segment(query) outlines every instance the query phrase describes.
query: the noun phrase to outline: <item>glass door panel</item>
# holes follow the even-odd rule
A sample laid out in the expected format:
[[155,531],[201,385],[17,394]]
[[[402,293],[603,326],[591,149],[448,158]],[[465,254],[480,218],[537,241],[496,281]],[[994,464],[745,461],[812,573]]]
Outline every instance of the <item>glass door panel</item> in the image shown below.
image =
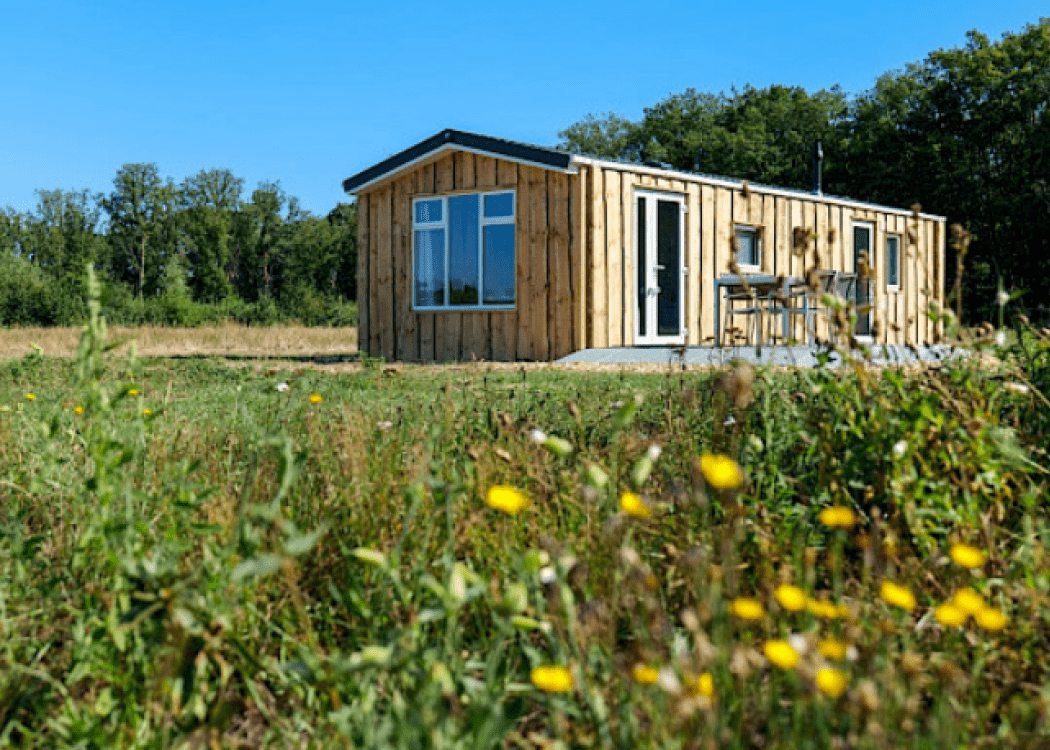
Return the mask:
[[684,310],[683,277],[684,197],[637,191],[635,207],[635,284],[636,324],[635,339],[637,344],[684,344],[685,331],[683,326]]

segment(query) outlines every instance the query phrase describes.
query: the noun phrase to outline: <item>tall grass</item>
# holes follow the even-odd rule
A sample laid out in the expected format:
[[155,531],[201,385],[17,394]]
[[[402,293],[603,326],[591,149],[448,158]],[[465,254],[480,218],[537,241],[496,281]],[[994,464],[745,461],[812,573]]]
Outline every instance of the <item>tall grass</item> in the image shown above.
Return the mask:
[[16,747],[913,747],[1044,746],[1048,738],[1047,426],[1045,404],[1050,339],[1030,331],[994,371],[971,357],[924,370],[852,369],[777,372],[736,365],[723,372],[647,374],[363,369],[347,373],[233,371],[205,360],[148,360],[106,351],[108,336],[95,305],[73,362],[33,354],[2,366],[0,405],[0,745]]

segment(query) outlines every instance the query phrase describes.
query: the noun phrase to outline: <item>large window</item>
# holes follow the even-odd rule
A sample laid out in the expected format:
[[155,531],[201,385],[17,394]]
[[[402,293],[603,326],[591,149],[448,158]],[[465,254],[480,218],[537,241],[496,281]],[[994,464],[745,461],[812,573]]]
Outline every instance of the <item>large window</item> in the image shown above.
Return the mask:
[[413,306],[417,309],[513,308],[515,300],[515,197],[513,190],[415,199],[413,203]]
[[886,242],[886,276],[888,289],[899,289],[900,239],[899,235],[888,235]]
[[737,225],[735,231],[737,246],[736,260],[739,267],[746,270],[757,270],[761,264],[761,246],[760,233],[757,228],[753,227]]

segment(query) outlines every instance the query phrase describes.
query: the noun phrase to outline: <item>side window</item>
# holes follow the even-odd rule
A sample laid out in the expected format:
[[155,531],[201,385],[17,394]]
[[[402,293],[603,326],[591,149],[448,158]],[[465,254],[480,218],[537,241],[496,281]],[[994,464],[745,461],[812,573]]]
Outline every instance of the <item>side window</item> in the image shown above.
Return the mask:
[[758,230],[754,227],[736,225],[735,234],[737,242],[737,249],[736,260],[739,267],[749,269],[757,269],[761,263],[761,255],[760,238]]

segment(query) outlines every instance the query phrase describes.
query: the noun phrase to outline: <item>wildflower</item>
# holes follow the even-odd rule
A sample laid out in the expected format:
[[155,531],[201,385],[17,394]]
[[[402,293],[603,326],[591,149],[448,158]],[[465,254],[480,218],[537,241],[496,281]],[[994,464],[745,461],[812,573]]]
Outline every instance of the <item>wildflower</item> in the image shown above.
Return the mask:
[[392,428],[393,422],[389,420],[382,420],[377,422],[376,427],[381,431],[386,431]]
[[972,569],[979,568],[983,566],[987,559],[987,555],[979,549],[970,545],[964,544],[954,544],[950,550],[950,558],[957,564],[965,568]]
[[912,592],[906,587],[890,581],[883,581],[880,588],[880,597],[886,602],[891,605],[907,611],[913,610],[916,605],[916,600]]
[[127,391],[127,395],[132,396],[138,396],[139,394],[139,390],[135,388],[131,388]]
[[786,610],[793,612],[797,612],[806,608],[807,602],[807,596],[801,589],[795,586],[787,584],[782,584],[776,590],[774,595],[778,603]]
[[816,675],[816,685],[819,691],[826,696],[833,699],[837,698],[843,694],[847,686],[847,677],[840,671],[833,668],[820,668]]
[[515,488],[503,485],[496,485],[489,489],[485,499],[486,504],[495,509],[514,516],[528,504],[527,498]]
[[538,429],[534,429],[530,434],[530,439],[535,443],[541,445],[548,439],[546,433]]
[[1006,345],[1006,335],[1004,331],[1000,330],[995,333],[995,342],[997,346],[1002,347]]
[[76,405],[73,409],[74,413],[79,416],[83,414],[84,412],[84,407],[80,405]]
[[320,395],[315,393],[309,396],[309,402],[312,404],[318,404],[322,402],[324,398]]
[[1029,393],[1030,389],[1026,384],[1014,382],[1004,383],[1004,388],[1009,391],[1023,395]]
[[956,592],[953,596],[951,603],[959,608],[969,615],[975,615],[985,607],[982,597],[975,591],[971,588],[967,587]]
[[682,692],[682,685],[678,677],[672,669],[665,667],[658,672],[657,685],[667,693],[676,694]]
[[660,456],[662,452],[662,448],[656,444],[651,444],[647,450],[647,454],[651,461],[656,461]]
[[953,603],[948,602],[939,606],[934,609],[934,616],[939,623],[947,627],[959,627],[965,625],[969,615],[965,610]]
[[699,693],[711,700],[714,700],[715,693],[713,677],[710,672],[703,672],[697,679],[696,687]]
[[827,638],[821,640],[818,645],[818,651],[824,658],[835,661],[842,661],[847,657],[849,646],[843,641],[833,638]]
[[739,489],[744,481],[743,472],[733,459],[723,455],[715,455],[707,453],[702,455],[700,459],[701,471],[705,480],[713,487],[719,490],[727,491]]
[[276,385],[276,390],[283,393],[289,390],[289,384],[286,382],[281,382]]
[[980,627],[986,630],[993,631],[999,631],[1006,627],[1007,621],[1005,616],[997,609],[993,607],[982,607],[974,616],[975,620]]
[[659,676],[659,670],[651,666],[640,664],[636,664],[632,670],[632,676],[635,681],[641,684],[648,685],[655,684]]
[[734,599],[730,605],[730,612],[735,616],[746,621],[754,621],[761,620],[764,615],[764,611],[760,602],[753,598],[742,597]]
[[798,652],[785,640],[776,639],[766,641],[763,648],[764,654],[769,661],[779,668],[787,670],[793,669],[798,663],[800,658]]
[[896,458],[901,458],[905,453],[907,449],[907,442],[904,440],[899,440],[893,447],[893,453]]
[[822,510],[818,517],[820,523],[830,528],[838,528],[847,529],[852,527],[856,522],[856,516],[853,510],[847,507],[841,506],[832,506]]
[[834,619],[840,615],[838,608],[833,604],[821,600],[809,599],[806,604],[807,609],[816,617],[823,619]]
[[25,397],[29,401],[33,401],[36,399],[36,395],[32,393],[27,393]]
[[152,410],[148,408],[144,408],[146,409],[143,409],[143,414],[144,416],[148,416],[152,414]]
[[806,637],[799,633],[793,633],[788,636],[787,640],[793,649],[801,655],[803,655],[809,651],[809,643]]
[[556,693],[566,693],[572,690],[574,684],[572,674],[567,668],[560,666],[540,666],[533,669],[531,673],[531,680],[534,686],[545,692]]
[[629,491],[625,491],[621,497],[620,503],[620,507],[623,512],[630,516],[641,519],[649,518],[652,514],[652,510],[640,499],[638,495]]
[[1010,300],[1011,295],[1005,291],[1000,291],[997,296],[998,305],[1002,306],[1006,305]]

